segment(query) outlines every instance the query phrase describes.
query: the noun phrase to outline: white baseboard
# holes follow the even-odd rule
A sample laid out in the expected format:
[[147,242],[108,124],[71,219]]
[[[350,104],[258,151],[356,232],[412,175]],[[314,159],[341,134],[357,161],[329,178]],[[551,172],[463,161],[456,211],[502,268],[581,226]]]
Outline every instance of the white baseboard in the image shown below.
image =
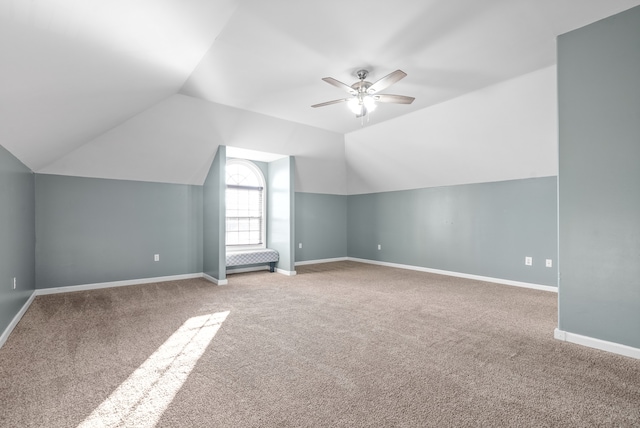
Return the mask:
[[580,345],[605,351],[637,359],[640,359],[640,349],[616,343],[581,335],[560,330],[556,328],[554,331],[554,338],[560,340]]
[[258,266],[239,268],[227,268],[226,271],[227,274],[242,273],[258,271],[266,270],[270,270],[269,266],[267,265],[261,265],[263,266]]
[[370,264],[371,264],[418,271],[443,275],[495,283],[533,289],[553,292],[557,293],[557,287],[550,286],[516,281],[489,277],[475,275],[449,271],[402,264],[392,263],[372,260],[347,257],[347,260]]
[[144,278],[138,279],[88,284],[58,287],[38,289],[35,290],[36,295],[44,295],[98,289],[134,285],[180,280],[204,277],[202,273],[195,273],[191,274],[187,274],[150,278]]
[[[269,266],[265,265],[266,266],[256,266],[252,267],[240,268],[227,269],[226,272],[228,274],[242,273],[258,271],[266,270],[268,271],[270,270]],[[275,272],[288,276],[292,276],[296,275],[296,271],[289,271],[279,268],[275,268]]]
[[334,262],[345,261],[349,259],[346,257],[341,257],[339,258],[319,259],[315,260],[303,261],[295,262],[295,266],[309,265],[313,264],[317,264]]
[[221,280],[213,277],[207,274],[202,273],[201,276],[202,277],[213,283],[217,285],[226,285],[228,284],[228,280],[227,279]]
[[28,309],[35,298],[37,294],[33,291],[28,299],[9,324],[4,331],[0,336],[0,349],[4,345],[10,335]]

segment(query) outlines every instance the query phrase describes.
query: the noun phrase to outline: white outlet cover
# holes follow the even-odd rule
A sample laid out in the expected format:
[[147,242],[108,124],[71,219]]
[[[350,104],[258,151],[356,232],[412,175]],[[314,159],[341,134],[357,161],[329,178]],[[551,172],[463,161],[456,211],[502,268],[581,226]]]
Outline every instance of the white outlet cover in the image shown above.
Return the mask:
[[525,257],[525,265],[530,266],[532,266],[532,257]]
[[546,267],[552,267],[553,265],[552,259],[546,259]]
[[155,254],[154,257],[154,261],[159,261],[159,254]]
[[381,244],[378,244],[378,250],[381,250]]
[[299,243],[299,247],[301,250],[302,246],[302,243]]

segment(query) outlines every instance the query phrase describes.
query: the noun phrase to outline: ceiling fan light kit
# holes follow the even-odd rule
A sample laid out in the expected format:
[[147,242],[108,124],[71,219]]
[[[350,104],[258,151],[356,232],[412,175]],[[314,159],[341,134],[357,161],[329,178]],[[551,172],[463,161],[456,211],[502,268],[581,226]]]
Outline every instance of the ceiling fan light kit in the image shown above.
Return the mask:
[[399,69],[373,83],[364,80],[368,75],[368,70],[362,69],[355,73],[360,80],[350,86],[331,77],[325,77],[322,80],[349,93],[352,97],[335,100],[313,105],[311,106],[314,108],[345,102],[350,110],[359,118],[363,117],[375,110],[377,106],[376,102],[403,104],[410,104],[414,101],[413,97],[386,94],[378,95],[377,92],[380,92],[408,75]]
[[377,105],[373,96],[367,95],[362,97],[360,93],[359,95],[348,100],[347,104],[350,110],[358,117],[364,116],[365,114],[373,112],[376,109]]

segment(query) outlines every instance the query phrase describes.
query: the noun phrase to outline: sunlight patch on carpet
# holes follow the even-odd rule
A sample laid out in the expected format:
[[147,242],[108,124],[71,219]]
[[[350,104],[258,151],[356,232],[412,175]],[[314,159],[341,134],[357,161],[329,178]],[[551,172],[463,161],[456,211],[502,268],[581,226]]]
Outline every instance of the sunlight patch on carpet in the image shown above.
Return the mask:
[[77,428],[126,426],[153,427],[168,407],[228,315],[229,311],[190,318],[136,370],[98,407]]

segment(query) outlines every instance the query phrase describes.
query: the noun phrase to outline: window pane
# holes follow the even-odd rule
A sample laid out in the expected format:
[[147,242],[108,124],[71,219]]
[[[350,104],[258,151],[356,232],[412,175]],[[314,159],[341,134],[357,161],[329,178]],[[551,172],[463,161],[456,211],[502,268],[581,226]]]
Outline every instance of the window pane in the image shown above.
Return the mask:
[[245,165],[234,163],[226,166],[226,180],[227,184],[247,186],[260,187],[260,181],[253,172],[250,168]]
[[249,238],[249,232],[244,232],[242,231],[238,233],[238,243],[241,244],[248,244],[250,243]]
[[238,244],[237,233],[228,233],[226,236],[226,245],[236,245]]
[[226,229],[227,245],[257,245],[262,244],[262,235],[264,227],[263,210],[263,180],[260,174],[249,164],[243,164],[237,161],[232,161],[227,165],[226,174],[227,185],[226,194]]

